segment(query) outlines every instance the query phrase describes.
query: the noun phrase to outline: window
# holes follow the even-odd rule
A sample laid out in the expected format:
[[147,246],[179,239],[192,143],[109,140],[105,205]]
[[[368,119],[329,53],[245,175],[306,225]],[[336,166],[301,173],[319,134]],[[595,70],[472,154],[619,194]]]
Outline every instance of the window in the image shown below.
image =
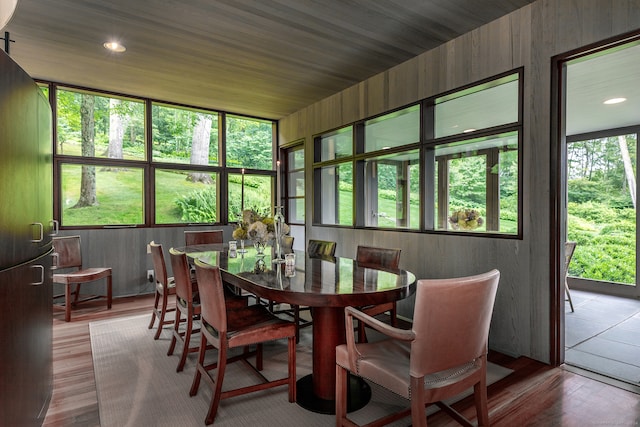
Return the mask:
[[236,116],[227,116],[226,121],[226,167],[258,169],[261,170],[273,170],[274,163],[273,158],[274,146],[275,140],[274,123],[270,121],[254,119],[244,118]]
[[510,123],[517,123],[519,119],[518,109],[519,89],[519,74],[513,74],[440,97],[435,100],[435,137],[437,138],[468,133]]
[[364,159],[364,180],[365,226],[387,228],[404,228],[419,229],[420,224],[419,209],[419,167],[420,161],[419,150],[415,149],[410,151]]
[[478,84],[435,99],[433,108],[435,141],[428,146],[426,158],[434,159],[434,165],[428,169],[433,170],[434,194],[433,204],[435,224],[433,229],[466,232],[485,232],[511,234],[519,234],[519,139],[521,132],[520,113],[520,73],[512,73],[484,83]]
[[521,234],[520,171],[522,88],[522,69],[408,106],[325,133],[314,138],[314,224],[401,229],[435,232],[467,232],[517,235]]
[[318,187],[315,192],[314,219],[322,224],[345,225],[353,225],[353,170],[352,163],[348,162],[319,168],[314,170],[314,182]]
[[364,137],[365,147],[365,152],[369,152],[381,150],[387,150],[391,148],[419,142],[420,138],[420,106],[416,105],[411,107],[385,115],[381,117],[365,121],[364,127],[365,133]]
[[263,215],[273,214],[272,193],[274,186],[273,176],[243,173],[238,174],[232,173],[228,174],[228,189],[229,222],[236,222],[242,220],[242,210],[247,209],[253,209],[257,212]]
[[316,143],[317,152],[314,161],[318,162],[344,158],[352,156],[353,150],[353,128],[350,126],[345,128],[323,135],[318,143]]
[[60,167],[60,174],[61,224],[68,226],[138,225],[144,223],[144,169],[133,167],[118,169],[88,163],[76,164],[62,163]]
[[218,114],[203,111],[159,105],[154,103],[152,107],[152,116],[153,162],[184,163],[196,165],[217,165],[219,157],[219,134],[218,127],[219,119]]
[[146,226],[157,224],[225,223],[238,220],[242,205],[270,213],[275,174],[273,159],[276,126],[274,121],[228,115],[224,113],[154,102],[149,100],[48,84],[42,89],[53,93],[56,101],[56,136],[54,156],[55,167],[54,178],[59,198],[53,202],[61,227]]
[[140,101],[118,97],[108,97],[89,92],[63,89],[58,89],[56,98],[57,108],[57,128],[56,154],[60,155],[133,160],[145,160],[144,117],[144,103]]
[[512,132],[504,134],[435,146],[435,168],[437,179],[435,213],[437,220],[436,229],[463,231],[487,231],[511,234],[517,233],[518,205],[518,132]]
[[290,224],[304,224],[305,220],[305,188],[304,163],[305,159],[304,154],[304,143],[286,151],[286,174],[285,178],[286,182],[286,203],[287,207],[285,211]]
[[202,170],[163,169],[155,168],[155,224],[196,223],[215,223],[220,222],[219,213],[219,197],[218,174]]

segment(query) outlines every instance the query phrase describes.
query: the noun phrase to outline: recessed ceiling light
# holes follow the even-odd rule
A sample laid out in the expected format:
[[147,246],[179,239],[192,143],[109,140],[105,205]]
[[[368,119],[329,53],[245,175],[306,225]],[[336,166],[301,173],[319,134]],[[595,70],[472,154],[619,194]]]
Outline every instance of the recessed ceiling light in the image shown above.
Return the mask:
[[107,49],[114,52],[121,53],[126,51],[126,47],[117,42],[106,42],[102,45]]
[[463,133],[468,133],[476,131],[476,129],[472,128],[470,128],[465,130],[464,129]]
[[613,98],[605,100],[603,103],[608,105],[621,103],[626,101],[626,98],[621,97],[619,98]]

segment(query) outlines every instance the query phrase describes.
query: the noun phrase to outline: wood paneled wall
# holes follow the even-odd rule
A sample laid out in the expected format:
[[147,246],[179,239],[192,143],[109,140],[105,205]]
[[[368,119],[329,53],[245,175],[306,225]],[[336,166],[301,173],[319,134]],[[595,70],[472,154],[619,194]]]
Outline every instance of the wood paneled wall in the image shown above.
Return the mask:
[[[519,67],[524,67],[523,200],[523,239],[519,240],[383,231],[377,231],[307,226],[307,237],[338,241],[337,255],[353,256],[358,243],[402,248],[401,267],[415,272],[418,277],[429,278],[474,274],[497,267],[502,273],[490,335],[490,348],[515,356],[523,355],[549,363],[550,328],[551,234],[550,181],[551,123],[551,60],[553,56],[635,30],[640,27],[640,0],[540,0],[517,11],[299,111],[280,121],[279,138],[282,144],[306,138],[307,219],[312,217],[312,147],[314,135]],[[411,316],[413,302],[411,298],[399,303],[400,315]]]

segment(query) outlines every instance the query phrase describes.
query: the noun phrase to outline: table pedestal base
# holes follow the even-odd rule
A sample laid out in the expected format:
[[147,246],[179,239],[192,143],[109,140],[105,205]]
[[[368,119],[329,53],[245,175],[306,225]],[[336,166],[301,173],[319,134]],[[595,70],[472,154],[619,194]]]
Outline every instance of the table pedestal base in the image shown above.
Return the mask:
[[[313,392],[313,380],[312,375],[308,375],[297,381],[297,392],[296,401],[298,405],[313,412],[325,414],[335,414],[335,400],[328,400],[317,397]],[[362,408],[371,400],[371,387],[361,378],[349,374],[348,393],[347,412],[352,412]]]

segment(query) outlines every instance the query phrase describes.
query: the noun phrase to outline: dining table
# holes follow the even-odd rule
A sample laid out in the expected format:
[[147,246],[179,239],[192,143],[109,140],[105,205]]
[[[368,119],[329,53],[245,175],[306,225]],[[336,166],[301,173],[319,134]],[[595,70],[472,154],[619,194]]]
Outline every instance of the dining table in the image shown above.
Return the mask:
[[[361,265],[356,260],[346,257],[320,256],[310,256],[303,251],[294,251],[295,265],[287,267],[282,262],[273,262],[274,252],[268,248],[262,256],[253,247],[247,246],[246,252],[230,251],[227,244],[208,244],[175,248],[186,253],[189,259],[198,259],[206,264],[218,266],[224,283],[270,301],[311,307],[312,321],[312,373],[297,381],[297,404],[316,413],[335,414],[335,347],[346,342],[344,307],[350,306],[364,306],[395,301],[408,297],[415,292],[416,280],[414,273],[400,269],[377,268],[370,265]],[[359,377],[351,376],[349,383],[349,400],[348,411],[354,411],[366,405],[371,397],[371,390],[368,384]]]

